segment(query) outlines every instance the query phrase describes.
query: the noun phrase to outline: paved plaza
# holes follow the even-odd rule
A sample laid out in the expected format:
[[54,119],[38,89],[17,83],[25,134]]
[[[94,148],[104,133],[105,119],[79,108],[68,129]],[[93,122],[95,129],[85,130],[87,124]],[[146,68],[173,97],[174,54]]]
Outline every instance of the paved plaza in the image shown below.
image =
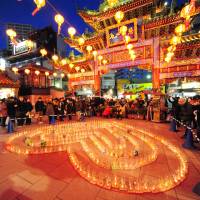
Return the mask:
[[[107,190],[92,184],[83,179],[74,169],[70,162],[66,152],[62,152],[37,155],[19,155],[5,151],[5,143],[10,136],[5,133],[1,133],[0,138],[0,198],[2,200],[10,200],[14,199],[21,200],[51,200],[62,200],[66,199],[75,200],[137,200],[149,199],[154,200],[160,199],[165,200],[189,200],[200,199],[197,195],[192,192],[192,189],[196,183],[200,180],[200,151],[194,151],[186,150],[181,147],[183,142],[181,138],[183,131],[182,130],[177,133],[169,132],[169,124],[165,124],[155,123],[138,120],[122,120],[122,123],[126,123],[138,127],[144,127],[155,134],[164,136],[169,141],[181,148],[187,157],[189,166],[189,172],[185,180],[178,186],[166,192],[155,194],[150,193],[142,194],[127,194],[124,192],[119,192]],[[170,168],[172,164],[170,161],[166,162],[168,152],[167,152],[160,146],[158,151],[162,152],[153,165],[147,165],[148,170],[146,175],[148,175],[148,171],[157,171],[159,174],[163,169],[165,163]],[[140,170],[139,172],[141,176],[145,176]],[[32,125],[33,131],[36,125]],[[112,121],[114,119],[107,119],[108,121]]]

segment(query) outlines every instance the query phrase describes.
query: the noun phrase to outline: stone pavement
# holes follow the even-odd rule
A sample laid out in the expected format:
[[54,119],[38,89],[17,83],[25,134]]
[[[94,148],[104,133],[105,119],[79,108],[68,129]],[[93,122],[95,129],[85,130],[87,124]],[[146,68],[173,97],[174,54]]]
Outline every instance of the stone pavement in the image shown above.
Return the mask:
[[[146,194],[138,195],[112,191],[100,188],[87,182],[82,178],[78,174],[71,165],[65,152],[39,155],[18,155],[7,152],[4,148],[4,143],[9,136],[1,129],[0,140],[0,200],[69,200],[160,200],[158,199],[167,200],[194,200],[200,199],[196,194],[192,193],[192,189],[195,184],[200,181],[200,151],[192,151],[183,149],[183,150],[187,156],[189,163],[189,173],[185,181],[175,188],[167,192],[156,194]],[[175,133],[169,131],[169,124],[164,124],[148,122],[140,120],[122,120],[123,123],[128,123],[138,127],[144,127],[154,133],[160,135],[162,135],[170,141],[180,147],[183,142],[180,138],[184,131],[182,131]],[[152,170],[163,170],[158,168],[157,168]],[[35,125],[33,125],[33,130]]]

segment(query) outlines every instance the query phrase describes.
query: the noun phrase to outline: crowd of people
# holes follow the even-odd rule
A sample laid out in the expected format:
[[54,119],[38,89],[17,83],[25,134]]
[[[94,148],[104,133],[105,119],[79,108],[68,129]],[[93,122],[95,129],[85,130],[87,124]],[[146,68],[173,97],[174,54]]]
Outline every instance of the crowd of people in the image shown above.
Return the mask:
[[[61,98],[49,99],[45,102],[40,96],[34,106],[31,102],[30,99],[22,97],[16,98],[12,97],[5,99],[0,100],[0,122],[1,126],[5,127],[8,123],[9,119],[19,126],[28,125],[32,124],[32,118],[37,119],[38,123],[43,123],[45,114],[47,117],[48,115],[49,123],[51,123],[52,119],[62,121],[66,119],[71,120],[75,118],[81,121],[85,119],[85,117],[99,116],[100,117],[121,119],[126,118],[139,118],[145,120],[152,120],[154,115],[154,104],[153,99],[143,98],[140,95],[136,100],[118,99],[89,98],[79,98],[75,99],[71,98]],[[169,97],[165,96],[163,103],[160,103],[161,110],[164,120],[171,116],[200,131],[200,98],[198,97],[193,99],[191,98],[178,98]]]

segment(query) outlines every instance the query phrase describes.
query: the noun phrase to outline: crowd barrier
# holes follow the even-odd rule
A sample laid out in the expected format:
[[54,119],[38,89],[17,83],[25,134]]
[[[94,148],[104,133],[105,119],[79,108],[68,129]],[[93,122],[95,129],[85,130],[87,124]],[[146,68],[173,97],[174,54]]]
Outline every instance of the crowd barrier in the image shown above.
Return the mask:
[[178,123],[182,126],[186,128],[185,133],[185,141],[182,146],[185,148],[190,149],[194,149],[196,148],[193,143],[194,142],[194,138],[197,142],[200,142],[200,138],[198,136],[196,131],[189,126],[185,124],[179,120],[175,119],[177,118],[172,117],[170,124],[170,130],[176,132],[177,130],[177,123]]

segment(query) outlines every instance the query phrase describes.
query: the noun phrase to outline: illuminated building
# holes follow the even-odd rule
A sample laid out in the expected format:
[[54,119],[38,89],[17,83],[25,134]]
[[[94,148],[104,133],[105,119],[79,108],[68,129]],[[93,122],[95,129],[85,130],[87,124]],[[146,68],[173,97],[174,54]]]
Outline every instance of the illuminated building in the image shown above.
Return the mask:
[[[74,82],[79,87],[84,84],[89,85],[94,91],[96,93],[100,94],[100,79],[101,75],[113,70],[136,67],[147,70],[152,72],[152,78],[153,88],[159,90],[161,85],[170,83],[177,80],[177,79],[182,80],[186,77],[188,82],[199,79],[200,73],[200,62],[199,58],[200,46],[200,37],[198,27],[194,24],[198,21],[200,8],[197,2],[196,5],[196,10],[191,14],[194,20],[190,23],[194,23],[193,29],[191,28],[182,34],[181,40],[177,45],[174,54],[171,58],[168,63],[165,60],[165,56],[171,40],[175,32],[175,28],[180,24],[184,22],[185,19],[180,16],[180,12],[173,10],[174,3],[171,9],[166,5],[162,5],[158,8],[154,0],[128,0],[127,2],[119,1],[111,6],[105,1],[100,5],[98,11],[84,10],[79,11],[79,14],[87,24],[93,28],[93,33],[86,33],[81,36],[65,39],[66,43],[80,52],[85,56],[75,58],[76,65],[81,65],[83,62],[89,66],[90,66],[84,75],[75,71],[68,71],[71,73],[71,77],[69,81],[71,90],[74,90]],[[130,37],[129,44],[132,44],[135,55],[133,60],[129,53],[122,36],[118,33],[121,26],[127,26],[127,33]],[[97,57],[102,56],[102,61],[96,59],[91,55],[87,53],[87,46],[91,46],[94,51],[97,51]],[[121,17],[120,21],[116,19],[116,13],[119,11],[123,11],[124,16]],[[77,38],[84,37],[84,43],[80,45]],[[107,64],[103,67],[102,62],[103,58],[107,60]]]

